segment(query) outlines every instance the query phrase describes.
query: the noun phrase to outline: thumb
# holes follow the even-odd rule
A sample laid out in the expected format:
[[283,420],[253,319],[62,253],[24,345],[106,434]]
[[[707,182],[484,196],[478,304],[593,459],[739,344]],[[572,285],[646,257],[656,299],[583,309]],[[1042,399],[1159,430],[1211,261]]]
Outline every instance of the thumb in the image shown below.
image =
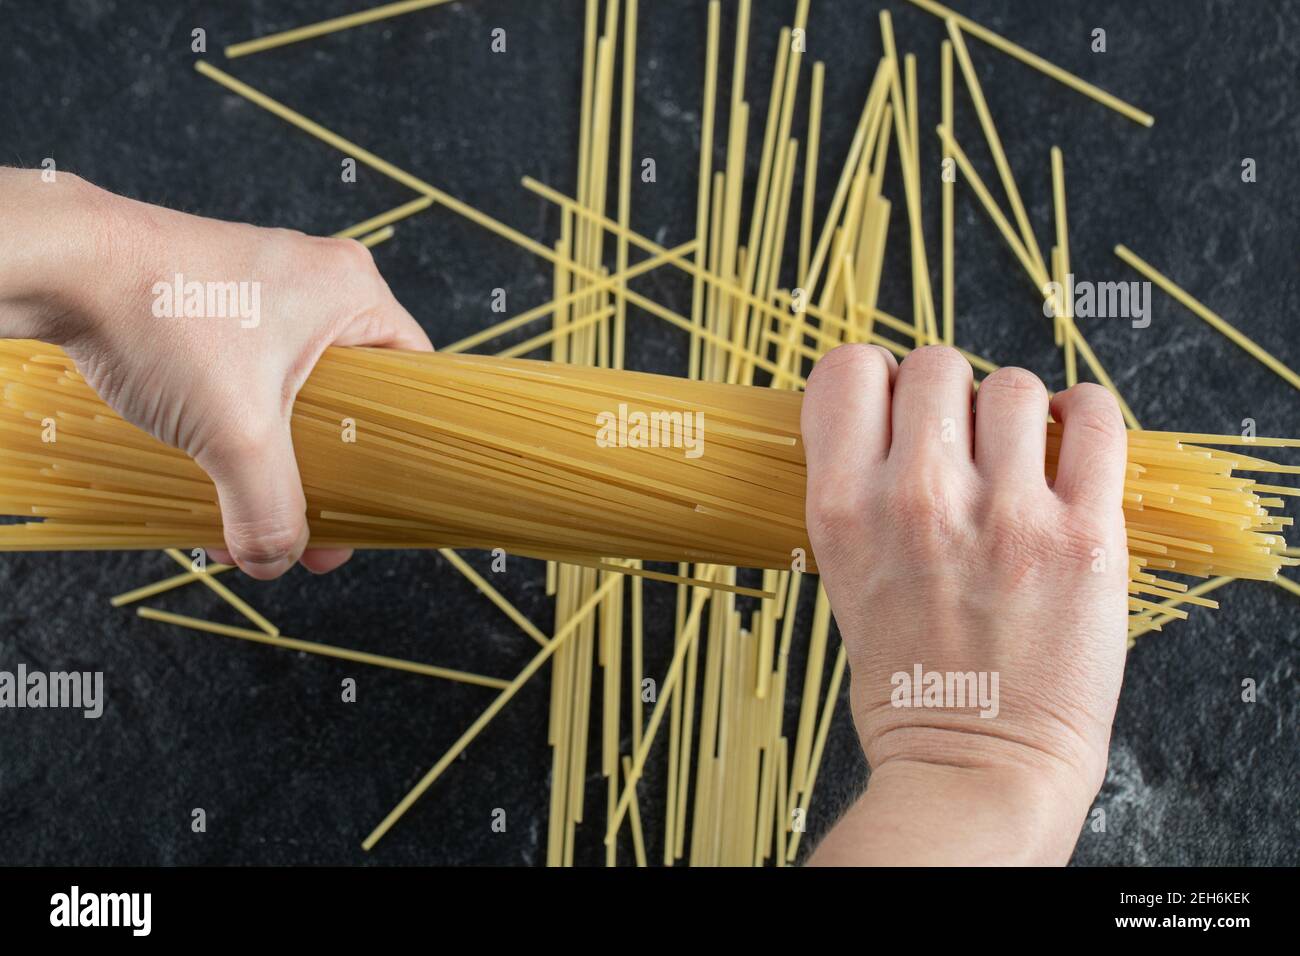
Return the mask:
[[361,346],[391,348],[421,352],[434,351],[433,346],[427,334],[409,312],[386,290],[382,307],[364,313],[344,328],[330,344],[337,346]]
[[249,576],[262,580],[276,579],[295,564],[302,555],[308,540],[305,501],[288,423],[278,421],[266,432],[255,437],[242,435],[210,443],[195,460],[215,482],[224,526],[225,543],[233,561]]

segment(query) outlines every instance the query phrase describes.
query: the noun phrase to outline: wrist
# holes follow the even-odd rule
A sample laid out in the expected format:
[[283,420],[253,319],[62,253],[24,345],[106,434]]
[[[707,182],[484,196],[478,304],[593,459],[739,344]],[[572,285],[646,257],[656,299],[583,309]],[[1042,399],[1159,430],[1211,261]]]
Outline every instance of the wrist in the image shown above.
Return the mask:
[[113,250],[131,247],[127,233],[131,228],[125,201],[68,172],[57,172],[51,182],[42,170],[0,169],[0,193],[6,206],[4,230],[0,230],[0,337],[37,339],[64,346],[92,332],[96,316],[113,305],[105,300],[121,283],[123,267],[134,263],[134,255],[119,262]]
[[994,766],[962,767],[892,760],[873,772],[865,798],[886,814],[912,816],[916,833],[927,844],[917,848],[916,860],[942,865],[1065,865],[1071,856],[1093,794],[1083,794],[1073,776],[1045,767]]

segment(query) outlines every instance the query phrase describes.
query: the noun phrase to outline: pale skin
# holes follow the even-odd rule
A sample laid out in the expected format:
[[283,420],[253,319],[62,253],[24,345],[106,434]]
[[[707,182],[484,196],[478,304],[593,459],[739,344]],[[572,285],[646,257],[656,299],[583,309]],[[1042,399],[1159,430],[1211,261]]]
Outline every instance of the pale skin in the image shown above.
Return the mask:
[[[202,218],[121,198],[62,171],[51,184],[34,171],[0,169],[0,338],[38,338],[64,347],[95,390],[127,420],[192,456],[215,482],[224,519],[225,547],[211,550],[217,561],[234,561],[250,577],[273,580],[298,563],[319,574],[346,562],[350,551],[309,549],[305,502],[288,425],[295,396],[325,348],[332,345],[388,346],[413,350],[431,350],[427,336],[391,293],[366,248],[354,240],[321,239],[296,232]],[[165,319],[153,315],[154,284],[171,281],[177,272],[192,280],[260,282],[262,316],[256,328],[243,328],[237,318]]]
[[[824,357],[811,374],[803,411],[810,538],[849,658],[853,717],[872,771],[869,787],[812,855],[814,864],[1065,863],[1102,780],[1124,661],[1127,563],[1121,504],[1125,456],[1125,430],[1113,397],[1084,384],[1054,397],[1049,410],[1065,429],[1056,481],[1049,487],[1043,469],[1049,399],[1041,381],[1021,369],[1004,369],[984,380],[973,403],[971,369],[958,352],[936,346],[915,351],[901,364],[876,346],[843,346]],[[349,552],[309,548],[305,504],[288,425],[296,393],[328,345],[366,345],[428,350],[430,341],[382,280],[367,250],[357,243],[201,218],[117,197],[64,172],[49,184],[36,172],[0,168],[0,337],[39,339],[63,346],[98,393],[129,421],[189,454],[214,478],[226,537],[214,554],[261,580],[277,577],[299,562],[317,574],[341,566]],[[261,282],[261,319],[256,328],[242,329],[237,319],[165,320],[152,314],[153,287],[180,272],[189,280]],[[933,671],[998,671],[998,716],[982,719],[976,709],[903,709],[891,705],[891,675],[917,665]]]
[[[1098,386],[1081,384],[1050,399],[1041,381],[1023,369],[1005,368],[985,378],[972,402],[971,366],[953,349],[927,346],[899,363],[883,348],[843,345],[820,360],[808,383],[802,417],[808,467],[807,515],[810,538],[851,666],[851,711],[872,773],[867,790],[813,853],[815,864],[1065,864],[1103,779],[1125,656],[1127,558],[1122,507],[1126,454],[1125,426],[1113,396]],[[906,708],[893,705],[891,676],[918,665],[931,672],[998,672],[1000,701],[996,717],[982,718],[977,707]],[[1056,480],[1049,486],[1044,470],[1048,408],[1064,429]]]

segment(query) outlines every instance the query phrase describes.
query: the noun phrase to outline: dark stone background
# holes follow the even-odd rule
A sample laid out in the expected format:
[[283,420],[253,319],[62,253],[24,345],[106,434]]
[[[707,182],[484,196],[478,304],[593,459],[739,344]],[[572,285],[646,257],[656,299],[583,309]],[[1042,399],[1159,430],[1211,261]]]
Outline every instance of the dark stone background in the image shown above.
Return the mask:
[[[109,703],[97,722],[64,711],[0,711],[0,864],[537,863],[544,860],[549,767],[546,676],[530,685],[370,856],[358,843],[491,699],[491,693],[157,626],[107,605],[110,594],[176,572],[167,558],[151,554],[4,555],[0,562],[0,668],[104,670]],[[526,173],[571,192],[575,180],[582,6],[579,0],[469,0],[228,64],[223,45],[361,7],[359,0],[260,0],[250,3],[0,1],[0,162],[35,167],[44,156],[114,191],[199,213],[326,234],[412,198],[404,189],[363,168],[357,184],[340,183],[338,154],[193,73],[190,29],[207,29],[212,61],[398,164],[545,242],[557,237],[556,212],[517,185]],[[1296,106],[1300,3],[1209,0],[1080,3],[968,0],[964,12],[1156,114],[1147,131],[977,42],[970,47],[1042,244],[1050,240],[1050,144],[1065,148],[1076,272],[1098,280],[1135,278],[1109,252],[1121,240],[1159,266],[1292,366],[1300,368]],[[1294,864],[1297,860],[1296,599],[1270,584],[1242,583],[1221,591],[1223,609],[1142,640],[1131,657],[1115,729],[1109,777],[1098,803],[1109,814],[1106,834],[1084,833],[1074,859],[1081,864]],[[324,581],[297,570],[276,584],[230,583],[291,634],[509,677],[535,648],[437,555],[367,553]],[[1155,290],[1153,326],[1140,332],[1115,319],[1086,322],[1085,333],[1147,427],[1234,432],[1250,416],[1263,434],[1300,435],[1295,391]],[[692,235],[705,5],[691,0],[642,0],[636,129],[637,154],[656,157],[660,181],[635,188],[634,226],[670,246]],[[546,264],[438,208],[405,223],[375,257],[399,297],[441,344],[490,323],[489,290],[508,287],[512,313],[546,299],[552,278]],[[958,187],[958,338],[997,362],[1025,364],[1059,388],[1063,369],[1032,291],[970,192]],[[876,3],[813,0],[809,50],[828,64],[820,205],[824,209],[880,50]],[[939,21],[901,2],[892,4],[901,48],[920,53],[924,166],[937,167]],[[815,837],[860,788],[866,771],[844,707],[839,708],[810,821]],[[748,100],[764,111],[778,28],[793,15],[794,0],[756,0]],[[677,372],[684,366],[685,336],[632,309],[630,353],[642,369]],[[909,284],[898,176],[887,187],[896,202],[882,306],[908,315]],[[517,560],[499,585],[539,625],[551,624],[538,564]],[[149,603],[233,623],[231,610],[197,585]],[[579,830],[579,861],[601,863],[602,781],[591,776],[591,821]],[[994,175],[965,92],[957,90],[958,133],[990,183]],[[682,311],[690,284],[663,270],[640,281],[640,289]],[[660,845],[659,752],[642,800],[652,856]],[[669,635],[655,627],[646,672],[663,673]],[[650,585],[650,612],[671,619],[671,586]],[[927,177],[927,232],[937,250],[938,192]],[[359,680],[359,703],[338,702],[342,677]],[[489,53],[489,31],[507,28],[509,54]],[[728,65],[734,3],[725,2],[723,62]],[[1090,53],[1089,32],[1106,28],[1110,52]],[[190,833],[191,808],[207,809],[208,833]],[[508,833],[489,832],[494,807],[508,810]],[[1259,683],[1259,703],[1240,702],[1243,677]],[[1240,161],[1256,158],[1259,182],[1242,184]]]

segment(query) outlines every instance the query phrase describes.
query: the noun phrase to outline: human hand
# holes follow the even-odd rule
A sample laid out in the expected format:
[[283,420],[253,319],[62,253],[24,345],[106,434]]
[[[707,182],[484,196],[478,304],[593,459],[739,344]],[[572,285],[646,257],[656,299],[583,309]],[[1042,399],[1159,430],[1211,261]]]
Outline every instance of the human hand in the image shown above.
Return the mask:
[[[15,225],[26,241],[17,263],[29,266],[23,275],[1,273],[0,333],[45,339],[64,347],[93,388],[127,420],[192,456],[214,481],[222,510],[226,549],[213,551],[217,560],[232,561],[254,578],[274,579],[299,561],[317,574],[334,569],[351,555],[345,550],[307,550],[306,504],[292,446],[290,418],[295,396],[326,347],[333,345],[389,346],[413,350],[432,349],[426,334],[394,298],[362,244],[198,217],[117,197],[63,172],[55,185],[41,183],[31,174],[6,169],[0,189],[15,211]],[[217,296],[199,303],[201,315],[186,315],[187,284],[194,281]]]
[[[1037,377],[1020,369],[1002,369],[982,381],[972,409],[972,369],[956,350],[939,347],[919,348],[898,365],[889,353],[875,346],[845,346],[824,356],[809,380],[802,414],[808,473],[807,515],[810,538],[852,670],[852,714],[873,774],[865,798],[817,853],[824,861],[945,862],[1065,862],[1090,804],[1104,779],[1110,731],[1125,661],[1127,555],[1122,506],[1126,456],[1125,429],[1113,396],[1098,386],[1083,383],[1054,397],[1050,412],[1063,425],[1058,470],[1050,486],[1044,470],[1049,395]],[[918,707],[910,686],[916,670],[977,676],[993,698]]]

